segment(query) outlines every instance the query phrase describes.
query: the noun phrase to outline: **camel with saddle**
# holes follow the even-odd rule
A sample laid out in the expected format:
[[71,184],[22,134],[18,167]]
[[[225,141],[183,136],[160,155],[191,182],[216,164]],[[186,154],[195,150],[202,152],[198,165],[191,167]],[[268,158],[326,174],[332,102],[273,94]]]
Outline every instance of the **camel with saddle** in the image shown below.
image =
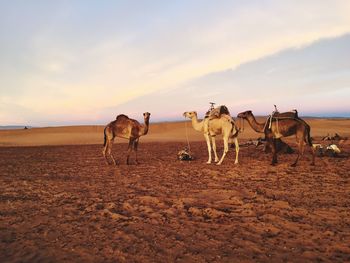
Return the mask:
[[[238,129],[226,106],[222,106],[214,108],[212,102],[212,106],[206,114],[203,120],[198,120],[197,111],[184,112],[183,115],[185,117],[191,119],[193,128],[197,131],[202,132],[205,138],[207,144],[208,152],[208,159],[207,163],[210,164],[212,161],[212,157],[211,153],[213,149],[215,159],[215,163],[216,161],[218,166],[222,163],[229,149],[229,141],[233,141],[235,145],[236,156],[235,160],[235,164],[239,163],[238,162],[239,145],[237,137],[238,137]],[[216,150],[216,143],[215,139],[217,135],[222,135],[224,143],[224,151],[219,161],[219,159]]]
[[300,158],[303,154],[304,150],[304,145],[307,144],[312,152],[312,160],[311,164],[314,165],[315,161],[315,152],[312,146],[311,138],[310,133],[310,126],[303,120],[298,116],[298,112],[295,110],[288,112],[279,113],[275,106],[275,111],[270,115],[264,123],[260,123],[256,121],[255,117],[251,111],[247,111],[239,113],[238,117],[248,121],[249,125],[257,132],[264,132],[266,140],[272,151],[272,160],[271,164],[274,165],[277,163],[277,140],[284,137],[292,136],[294,135],[296,139],[298,147],[298,153],[297,157],[292,166],[296,166]]

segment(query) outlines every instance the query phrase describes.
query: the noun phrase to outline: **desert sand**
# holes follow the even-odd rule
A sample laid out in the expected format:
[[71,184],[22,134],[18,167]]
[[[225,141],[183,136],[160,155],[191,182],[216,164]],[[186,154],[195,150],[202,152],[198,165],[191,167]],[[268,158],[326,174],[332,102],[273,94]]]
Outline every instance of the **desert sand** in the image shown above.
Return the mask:
[[[221,166],[207,165],[207,149],[202,135],[191,128],[190,122],[152,123],[148,135],[140,138],[139,153],[139,165],[125,165],[126,140],[118,139],[113,149],[114,155],[120,164],[116,166],[106,165],[102,156],[103,126],[58,127],[0,131],[0,209],[0,262],[239,262],[350,262],[350,182],[349,141],[340,142],[342,153],[338,158],[326,157],[316,157],[316,166],[310,166],[311,156],[307,150],[296,168],[289,167],[295,158],[296,154],[280,154],[278,166],[270,166],[271,155],[263,152],[261,146],[241,146],[238,165],[234,165],[234,149],[231,150]],[[320,142],[321,136],[337,133],[350,138],[350,119],[308,119],[315,142]],[[186,129],[194,161],[177,161],[177,152],[187,145]],[[244,132],[238,137],[241,143],[262,136],[251,130],[246,122]],[[218,146],[218,154],[222,154],[222,142]],[[294,148],[293,138],[287,142]]]

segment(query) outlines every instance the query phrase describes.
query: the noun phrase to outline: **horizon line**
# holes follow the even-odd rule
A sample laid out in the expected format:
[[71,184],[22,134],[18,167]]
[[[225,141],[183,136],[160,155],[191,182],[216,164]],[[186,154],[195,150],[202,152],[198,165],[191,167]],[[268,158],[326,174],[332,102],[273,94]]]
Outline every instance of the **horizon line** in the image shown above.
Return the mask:
[[[30,128],[46,128],[55,127],[86,126],[103,126],[107,124],[107,123],[103,124],[90,122],[91,123],[81,123],[77,122],[76,124],[73,123],[45,125],[28,125],[24,124],[6,125],[0,125],[0,130],[4,130],[9,129],[7,130],[16,129],[24,129],[25,127]],[[300,115],[301,118],[314,119],[350,119],[350,115],[342,116],[320,116],[304,115]],[[175,118],[177,119],[161,120],[150,121],[151,124],[167,123],[180,122],[190,121],[190,119],[183,119]],[[255,115],[255,117],[267,117],[270,115],[262,115],[258,114],[260,115]],[[232,116],[233,118],[238,119],[237,116]]]

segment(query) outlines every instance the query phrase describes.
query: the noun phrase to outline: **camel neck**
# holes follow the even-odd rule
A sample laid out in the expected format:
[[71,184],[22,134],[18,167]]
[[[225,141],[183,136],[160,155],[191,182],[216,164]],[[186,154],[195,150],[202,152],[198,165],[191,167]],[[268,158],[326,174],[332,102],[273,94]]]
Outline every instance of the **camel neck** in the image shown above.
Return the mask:
[[192,123],[192,127],[197,131],[202,131],[203,129],[203,121],[199,122],[197,116],[195,116],[191,119]]
[[257,132],[262,133],[264,132],[264,125],[265,127],[264,123],[258,123],[255,118],[253,114],[251,115],[250,115],[246,118],[249,124],[253,129],[253,130]]
[[142,135],[146,135],[148,133],[149,125],[149,119],[145,119],[145,122],[142,128],[142,132],[141,130]]

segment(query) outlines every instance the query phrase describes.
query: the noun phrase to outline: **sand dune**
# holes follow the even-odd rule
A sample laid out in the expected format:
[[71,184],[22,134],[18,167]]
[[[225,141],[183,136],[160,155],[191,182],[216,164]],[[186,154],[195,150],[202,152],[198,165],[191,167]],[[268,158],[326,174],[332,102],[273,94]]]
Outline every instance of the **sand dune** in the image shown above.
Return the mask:
[[[103,126],[67,126],[63,127],[33,128],[26,130],[0,130],[0,146],[31,146],[54,145],[95,144],[103,144]],[[145,136],[141,137],[141,142],[182,142],[186,141],[186,133],[190,141],[204,141],[202,134],[192,129],[191,123],[188,121],[186,122],[177,122],[151,123],[149,133]],[[333,134],[336,132],[343,136],[350,136],[350,119],[319,119],[310,118],[306,119],[311,127],[311,132],[312,136],[324,136],[328,133]],[[255,132],[245,123],[244,128],[244,132],[240,134],[239,138],[246,139],[262,136]],[[261,117],[257,120],[262,122],[266,119]],[[126,142],[126,140],[120,139],[115,142]],[[241,125],[241,122],[237,120],[237,125]]]

